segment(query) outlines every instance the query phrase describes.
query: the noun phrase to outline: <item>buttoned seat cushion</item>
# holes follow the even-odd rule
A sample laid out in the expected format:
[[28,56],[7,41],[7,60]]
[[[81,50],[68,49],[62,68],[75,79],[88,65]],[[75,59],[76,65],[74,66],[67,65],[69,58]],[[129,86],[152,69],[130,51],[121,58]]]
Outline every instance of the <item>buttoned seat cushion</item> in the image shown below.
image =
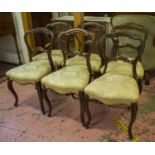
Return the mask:
[[138,99],[139,95],[139,91],[137,83],[135,79],[129,76],[111,73],[106,73],[106,74],[95,80],[88,85],[85,89],[85,94],[87,94],[88,95],[90,99],[94,99],[99,101],[107,105],[125,105],[129,106],[131,103],[135,103]]
[[41,80],[42,84],[47,88],[49,88],[58,93],[63,94],[75,93],[77,94],[80,92],[78,91],[83,91],[86,85],[88,84],[89,80],[89,73],[87,69],[88,68],[84,66],[80,66],[76,65],[78,66],[66,66],[63,68],[48,75]]
[[[100,70],[101,64],[101,59],[99,55],[94,53],[92,53],[90,58],[90,62],[92,69],[92,71],[97,72],[101,71]],[[74,65],[85,65],[86,67],[86,58],[84,56],[80,56],[78,55],[76,56],[75,56],[67,60],[66,64],[67,66]]]
[[41,79],[42,78],[48,74],[49,74],[51,70],[48,60],[42,60],[38,61],[33,61],[26,64],[22,65],[18,67],[16,67],[6,72],[6,76],[11,80],[15,81],[21,84],[29,84],[27,83],[34,84],[36,82],[40,81]]
[[[54,49],[53,51],[52,49],[52,56],[51,54],[53,62],[55,65],[61,66],[63,62],[63,56],[62,51],[58,49]],[[32,58],[33,61],[44,60],[48,60],[48,56],[47,53],[43,52],[45,53],[41,53],[37,55]]]
[[[125,75],[133,76],[132,65],[132,64],[125,62],[121,60],[117,60],[119,61],[112,61],[108,63],[108,67],[107,68],[106,73],[117,73]],[[139,62],[138,62],[136,67],[137,73],[137,75],[138,79],[142,79],[144,75],[144,70],[142,64]],[[104,69],[104,65],[101,69],[101,73],[103,73]]]

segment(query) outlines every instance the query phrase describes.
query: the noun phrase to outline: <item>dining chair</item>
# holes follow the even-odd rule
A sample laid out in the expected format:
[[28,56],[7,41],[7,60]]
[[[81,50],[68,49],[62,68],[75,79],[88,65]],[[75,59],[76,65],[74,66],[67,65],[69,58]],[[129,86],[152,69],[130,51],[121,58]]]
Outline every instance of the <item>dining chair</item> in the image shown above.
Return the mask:
[[[43,87],[43,91],[44,97],[46,102],[51,105],[49,109],[48,117],[49,116],[51,116],[52,109],[52,104],[50,104],[50,101],[48,97],[47,92],[49,89],[56,93],[65,95],[69,94],[73,95],[74,94],[78,95],[78,96],[80,100],[81,114],[83,113],[83,103],[84,95],[83,91],[86,86],[90,82],[91,76],[91,71],[90,58],[91,52],[93,49],[95,41],[95,37],[93,33],[87,31],[79,28],[75,28],[65,32],[61,32],[58,37],[59,43],[60,43],[60,47],[63,47],[63,41],[62,41],[65,36],[66,40],[66,44],[65,42],[66,48],[61,49],[63,53],[64,57],[64,63],[62,68],[48,75],[41,80],[42,85]],[[72,46],[71,50],[66,50],[68,46],[72,43],[70,38],[73,37],[73,39],[76,35],[80,35],[78,34],[85,36],[85,39],[81,46],[85,46],[87,44],[88,48],[89,47],[87,51],[75,51]],[[86,59],[86,64],[88,65],[82,65],[84,64],[79,65],[73,64],[67,65],[67,61],[71,56],[75,57],[73,56],[78,55],[85,57]],[[84,123],[81,119],[83,125],[85,124]]]
[[[49,56],[50,62],[47,60],[32,61],[32,59],[29,60],[31,61],[27,63],[14,68],[6,72],[6,75],[8,79],[7,86],[8,84],[8,88],[12,94],[15,98],[15,107],[19,106],[18,105],[18,97],[13,87],[13,82],[24,85],[29,84],[33,84],[37,90],[38,95],[40,104],[40,107],[43,114],[45,114],[45,111],[43,103],[42,93],[41,82],[40,82],[42,78],[50,73],[54,70],[54,66],[52,60],[53,59]],[[26,44],[29,52],[30,58],[34,52],[38,52],[39,51],[47,53],[49,55],[49,51],[53,50],[52,49],[53,43],[53,32],[47,29],[43,28],[35,28],[25,33],[24,38]],[[33,35],[38,35],[41,37],[46,37],[47,43],[51,42],[50,43],[47,49],[44,48],[44,46],[32,46],[29,40],[29,38],[35,36]]]
[[[96,22],[86,22],[82,24],[78,27],[81,28],[87,31],[94,33],[95,37],[95,41],[94,50],[91,54],[90,59],[90,61],[92,69],[92,74],[93,74],[95,78],[99,76],[100,74],[100,69],[103,64],[102,61],[100,54],[97,47],[97,42],[102,35],[105,34],[105,30],[106,30],[104,25],[102,25]],[[69,59],[68,58],[67,65],[75,64],[74,65],[76,64],[79,65],[83,64],[86,65],[86,59],[82,56],[78,55],[74,57],[73,57]],[[80,39],[76,36],[79,43],[80,45]],[[85,46],[84,49],[87,50],[87,46]]]
[[[55,68],[59,69],[60,68],[62,67],[63,61],[63,56],[62,51],[61,51],[59,46],[58,45],[57,38],[60,32],[66,31],[70,29],[71,29],[71,25],[68,24],[64,22],[53,22],[55,23],[50,23],[45,26],[48,29],[52,31],[54,36],[53,39],[53,48],[51,53],[52,53],[53,62],[55,66]],[[33,60],[37,61],[38,60],[48,60],[48,58],[47,53],[43,52],[44,53],[40,53],[34,56],[33,59]],[[46,49],[50,43],[47,43],[45,46]]]
[[[88,104],[90,100],[94,100],[99,101],[99,102],[108,106],[117,107],[125,107],[131,110],[131,117],[130,122],[128,128],[128,134],[131,141],[133,139],[132,128],[133,125],[136,118],[136,116],[138,108],[138,100],[142,90],[142,85],[141,80],[138,79],[137,68],[137,66],[140,60],[145,46],[145,41],[143,40],[145,39],[140,36],[130,32],[113,32],[108,34],[107,34],[102,37],[101,38],[99,42],[99,49],[102,53],[104,57],[105,63],[104,71],[102,72],[102,76],[101,76],[93,81],[88,85],[87,85],[84,90],[85,96],[84,102],[85,100],[84,112],[82,116],[83,121],[86,128],[88,128],[91,121],[91,117]],[[116,49],[128,47],[129,48],[136,49],[137,53],[136,57],[133,59],[129,59],[128,57],[115,55],[117,56],[116,57],[110,58],[106,56],[105,48],[103,47],[106,39],[110,39],[113,41],[114,45],[113,52],[117,51]],[[107,72],[108,67],[111,62],[116,62],[119,61],[122,66],[123,67],[125,63],[128,63],[132,65],[132,74],[125,74],[121,72]],[[132,46],[134,45],[129,43],[123,44],[119,44],[119,38],[122,37],[126,37],[132,40],[139,42],[139,45],[137,42],[137,46]],[[125,50],[124,48],[124,52],[126,52]],[[87,115],[87,119],[86,121],[86,117]]]
[[[125,23],[127,24],[119,25],[113,28],[112,32],[131,32],[141,36],[144,40],[144,42],[146,42],[148,34],[148,32],[142,27],[136,24],[130,23]],[[107,67],[106,72],[112,72],[125,74],[130,75],[132,75],[132,65],[129,63],[124,63],[124,65],[122,65],[122,62],[118,61],[111,61],[110,63],[109,61],[108,68]],[[132,59],[136,57],[137,51],[134,50],[137,50],[129,47],[119,48],[118,49],[113,46],[114,50],[113,55],[113,57],[120,56],[124,56],[129,58],[127,59]],[[144,68],[141,62],[142,62],[142,59],[140,59],[136,66],[137,76],[138,79],[142,80],[145,75],[144,72]],[[129,38],[125,37],[120,37],[119,40],[119,43],[123,45],[129,43],[134,46],[137,46],[138,42]],[[101,69],[101,73],[103,73],[105,65]],[[112,41],[117,42],[118,40],[114,40]],[[118,43],[113,43],[116,44]],[[125,50],[126,52],[123,51]]]
[[147,85],[150,84],[150,79],[155,76],[155,62],[153,58],[155,57],[155,26],[154,28],[155,21],[155,17],[151,15],[147,15],[143,14],[143,15],[132,13],[134,14],[129,14],[119,15],[113,16],[111,19],[112,27],[117,27],[115,26],[123,25],[127,23],[133,23],[138,25],[142,27],[148,31],[148,36],[147,38],[145,47],[144,52],[142,56],[142,63],[144,67],[145,73],[144,77],[146,86]]

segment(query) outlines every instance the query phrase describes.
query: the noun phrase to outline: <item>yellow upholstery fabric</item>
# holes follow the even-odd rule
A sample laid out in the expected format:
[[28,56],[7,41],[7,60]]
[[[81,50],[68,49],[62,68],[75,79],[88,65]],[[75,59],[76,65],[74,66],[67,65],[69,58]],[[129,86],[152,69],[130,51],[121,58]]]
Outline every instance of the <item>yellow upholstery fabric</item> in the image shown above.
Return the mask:
[[[53,63],[59,66],[61,66],[63,62],[63,56],[62,51],[58,49],[54,49],[53,51],[52,49],[52,57]],[[43,60],[48,60],[48,58],[47,53],[41,53],[39,54],[35,56],[34,56],[32,60],[34,61]]]
[[[125,62],[121,60],[117,60],[119,61],[112,61],[108,63],[108,67],[107,68],[106,73],[117,73],[125,75],[133,76],[132,65],[129,63]],[[144,75],[144,70],[142,65],[139,61],[137,64],[137,67],[136,67],[138,79],[142,79]],[[101,69],[101,73],[103,73],[104,69],[104,65]]]
[[42,83],[46,88],[50,88],[56,92],[62,94],[76,93],[76,95],[79,91],[83,91],[85,87],[88,83],[89,79],[89,73],[86,67],[84,66],[67,66],[59,70],[48,75],[41,80]]
[[122,105],[120,104],[130,105],[131,103],[135,103],[138,99],[139,95],[139,91],[137,83],[135,79],[129,76],[116,74],[110,73],[106,73],[106,74],[97,79],[92,82],[85,88],[85,92],[89,97],[90,99],[94,99],[99,101],[107,105]]
[[[92,71],[97,72],[101,71],[100,70],[101,64],[101,60],[100,56],[94,53],[92,53],[90,59],[92,70]],[[76,65],[85,65],[86,67],[86,58],[82,56],[76,55],[78,56],[74,56],[74,57],[67,60],[66,64],[67,66]]]
[[22,65],[18,67],[16,67],[6,72],[6,76],[11,80],[15,81],[21,84],[34,84],[36,82],[40,81],[41,79],[42,78],[48,74],[49,74],[51,70],[48,60],[42,60],[38,61],[33,61],[26,64]]

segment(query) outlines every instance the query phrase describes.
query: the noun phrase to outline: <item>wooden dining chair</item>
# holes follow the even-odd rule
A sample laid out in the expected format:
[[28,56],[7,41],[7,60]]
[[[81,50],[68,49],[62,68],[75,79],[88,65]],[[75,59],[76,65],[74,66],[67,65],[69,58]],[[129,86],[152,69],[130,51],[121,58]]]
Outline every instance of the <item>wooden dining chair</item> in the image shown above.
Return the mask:
[[[51,53],[52,53],[53,62],[55,66],[55,68],[59,69],[60,68],[62,67],[63,61],[63,57],[62,50],[61,52],[59,45],[58,47],[58,43],[57,38],[60,32],[66,31],[70,29],[71,29],[71,25],[68,24],[64,22],[53,22],[55,23],[50,23],[45,26],[45,27],[53,32],[53,48]],[[47,53],[43,52],[44,53],[40,53],[34,56],[33,59],[33,60],[37,61],[38,60],[48,60],[48,58]],[[48,43],[44,46],[47,48],[50,43]]]
[[[82,118],[86,128],[88,128],[91,120],[91,117],[88,105],[89,100],[96,100],[105,105],[115,107],[126,107],[130,109],[131,111],[131,119],[128,128],[128,134],[131,141],[133,139],[132,128],[134,121],[135,121],[138,108],[138,104],[137,102],[141,93],[142,89],[142,86],[141,79],[138,78],[137,67],[138,63],[140,63],[141,58],[145,45],[145,43],[144,38],[141,37],[132,33],[117,32],[113,32],[105,35],[100,39],[99,44],[99,49],[102,53],[104,57],[105,62],[104,69],[102,73],[103,75],[93,81],[88,85],[86,86],[84,90],[85,96],[84,112],[82,116]],[[111,58],[107,58],[105,50],[104,45],[105,40],[110,38],[113,41],[114,45],[113,52],[118,51],[117,49],[121,48],[123,49],[124,47],[124,53],[126,47],[134,49],[136,49],[137,53],[136,57],[133,59],[129,59],[128,57],[122,56],[118,56],[116,53],[116,57]],[[108,67],[111,62],[119,62],[121,67],[124,67],[124,64],[129,63],[127,64],[132,65],[132,74],[128,74],[121,72],[107,72]],[[122,37],[126,37],[130,39],[130,40],[134,40],[137,41],[137,46],[132,46],[134,45],[129,43],[123,44],[121,44],[118,39]],[[86,115],[88,119],[86,121]]]
[[[146,42],[148,33],[146,29],[136,24],[131,23],[127,23],[122,25],[117,26],[112,29],[112,32],[131,32],[141,36],[144,40],[144,42]],[[130,75],[132,75],[132,65],[129,63],[124,63],[124,65],[119,61],[112,61],[108,64],[108,69],[107,67],[106,72],[112,72],[125,74]],[[120,56],[124,56],[129,58],[127,59],[132,59],[136,57],[137,53],[136,49],[131,48],[126,46],[127,47],[121,48],[115,48],[115,46],[113,46],[114,50],[113,55],[113,57]],[[145,75],[144,72],[144,68],[141,62],[142,62],[142,60],[141,58],[137,64],[136,68],[137,72],[137,78],[141,80],[143,79]],[[134,40],[127,37],[120,37],[119,40],[119,44],[124,44],[124,45],[128,43],[134,46],[137,46],[138,42]],[[103,73],[105,67],[104,65],[101,69],[101,73]],[[118,40],[114,40],[112,41],[117,42],[113,44],[117,44]],[[125,53],[124,51],[125,49]]]
[[[15,98],[15,107],[19,106],[18,105],[18,97],[13,87],[13,81],[19,84],[25,85],[28,84],[33,84],[37,90],[38,95],[40,103],[40,107],[43,114],[45,114],[45,112],[43,102],[42,93],[41,82],[40,82],[42,78],[50,73],[54,70],[54,66],[52,60],[52,59],[49,55],[50,62],[47,60],[32,61],[32,59],[29,60],[31,61],[27,63],[9,70],[9,71],[6,72],[6,75],[8,79],[8,88],[12,94]],[[30,58],[32,58],[32,54],[39,51],[44,52],[48,55],[52,49],[53,43],[53,32],[45,28],[35,28],[25,33],[24,38],[26,44],[28,49]],[[29,41],[29,37],[35,36],[33,35],[38,35],[41,37],[45,36],[47,43],[51,42],[50,43],[47,49],[44,48],[44,46],[38,46],[32,47],[30,42]]]
[[[92,74],[95,76],[93,77],[98,77],[100,74],[100,69],[103,64],[102,61],[100,54],[97,47],[97,42],[102,35],[105,34],[105,26],[102,25],[98,23],[94,22],[87,22],[82,24],[78,27],[81,28],[90,32],[94,33],[95,37],[95,39],[94,52],[93,50],[90,57],[90,61],[92,69]],[[78,55],[74,57],[73,57],[69,59],[68,58],[67,65],[75,64],[73,65],[77,64],[75,65],[82,65],[80,64],[86,65],[86,59],[82,56]],[[80,45],[80,39],[76,36],[79,43]],[[85,46],[84,49],[87,50],[87,46]],[[81,41],[83,41],[82,39]]]
[[155,26],[154,28],[155,21],[155,17],[151,15],[145,14],[139,14],[131,13],[133,14],[129,14],[117,15],[112,17],[111,20],[112,27],[116,27],[120,25],[125,25],[123,24],[131,23],[136,24],[142,27],[148,31],[148,34],[145,46],[144,52],[142,56],[142,63],[144,67],[145,73],[144,77],[146,86],[147,85],[150,84],[150,79],[155,76],[155,62],[153,58],[155,57]]
[[[90,81],[91,77],[91,73],[90,56],[95,42],[95,38],[93,33],[91,33],[79,28],[75,28],[65,32],[61,32],[59,35],[58,39],[61,47],[63,47],[63,41],[62,41],[65,36],[66,40],[66,43],[64,44],[68,47],[64,48],[61,49],[63,53],[64,57],[64,63],[62,68],[48,75],[41,80],[41,81],[43,88],[44,96],[47,103],[50,104],[47,94],[48,89],[52,90],[54,92],[65,95],[70,94],[72,95],[75,94],[79,97],[81,105],[81,109],[82,111],[84,95],[83,91],[86,86]],[[74,37],[79,34],[85,36],[85,39],[81,46],[85,46],[85,45],[89,46],[88,51],[75,51],[72,46],[72,48],[69,49],[71,50],[66,50],[72,42],[70,38]],[[69,60],[71,56],[75,58],[75,55],[79,55],[86,58],[86,65],[80,64],[82,65],[71,64],[67,64],[67,60]],[[48,117],[49,116],[51,116],[52,108],[52,103],[49,109]],[[81,110],[81,115],[83,113]],[[81,123],[84,125],[84,122]]]

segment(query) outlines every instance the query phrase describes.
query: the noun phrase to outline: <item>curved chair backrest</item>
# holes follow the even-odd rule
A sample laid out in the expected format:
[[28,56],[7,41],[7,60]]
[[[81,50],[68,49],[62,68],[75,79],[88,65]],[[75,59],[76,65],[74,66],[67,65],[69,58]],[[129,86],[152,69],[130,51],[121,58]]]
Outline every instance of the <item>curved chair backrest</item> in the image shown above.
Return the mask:
[[97,44],[98,41],[103,34],[106,34],[106,29],[105,25],[102,25],[96,22],[86,22],[82,24],[79,26],[79,27],[84,29],[90,32],[93,32],[95,35],[95,47],[93,52],[95,53],[99,53],[101,55],[99,52]]
[[148,70],[155,69],[155,62],[153,58],[155,57],[155,26],[155,17],[150,15],[138,15],[132,14],[134,15],[129,14],[131,15],[117,15],[112,18],[111,23],[112,21],[112,26],[114,27],[128,23],[133,23],[143,27],[144,28],[148,31],[148,35],[145,46],[144,52],[142,56],[142,63],[144,67],[145,70]]
[[96,35],[95,36],[97,42],[101,36],[106,33],[106,30],[105,25],[102,25],[96,22],[86,22],[82,24],[79,26],[79,27],[91,32],[92,32]]
[[[137,74],[136,70],[137,62],[141,60],[141,58],[145,45],[145,40],[140,35],[136,35],[132,33],[128,32],[111,32],[113,33],[106,34],[101,37],[98,44],[100,50],[102,54],[102,58],[104,59],[105,64],[105,68],[103,74],[106,73],[107,65],[108,67],[108,62],[113,61],[121,60],[127,62],[127,63],[131,63],[133,66],[133,76],[137,81]],[[117,54],[118,50],[118,49],[125,48],[127,48],[126,47],[134,50],[138,53],[137,54],[135,58],[136,59],[129,59],[129,58],[124,56],[120,56]],[[107,57],[105,49],[105,43],[106,39],[111,39],[114,47],[112,52],[114,53],[115,57],[111,58]],[[139,45],[137,42],[136,46],[129,42],[125,43],[122,44],[119,40],[120,37],[124,37],[130,39],[130,40],[134,40],[139,42]],[[126,52],[125,49],[124,52]]]
[[[141,36],[144,40],[145,43],[148,35],[148,33],[145,28],[142,27],[136,24],[130,23],[125,23],[127,24],[120,25],[113,27],[112,33],[113,32],[129,32],[134,33]],[[123,47],[123,49],[119,49],[118,53],[120,53],[117,55],[123,55],[124,53],[123,51],[125,50],[126,51],[125,54],[126,54],[125,56],[131,57],[135,57],[136,53],[133,49],[129,48],[124,49]],[[120,38],[119,41],[123,43],[121,44],[124,44],[130,41],[130,39],[129,39],[125,37],[126,38]],[[136,43],[134,39],[131,43],[132,44],[136,46]]]
[[52,30],[54,34],[54,47],[52,48],[58,48],[57,38],[60,32],[66,31],[72,28],[72,26],[65,22],[52,22],[54,23],[50,23],[46,25],[46,28]]
[[[58,37],[58,41],[59,41],[61,49],[63,53],[64,59],[64,65],[62,66],[65,66],[66,62],[66,58],[68,58],[72,57],[76,55],[78,55],[86,57],[87,67],[90,72],[91,72],[90,58],[90,55],[94,48],[95,40],[95,36],[94,34],[83,29],[78,28],[74,28],[64,32],[61,32]],[[72,45],[72,41],[71,39],[76,37],[78,35],[82,35],[84,38],[81,44],[81,47],[85,47],[87,44],[87,47],[89,47],[87,50],[87,51],[82,48],[81,49],[80,47],[81,51],[76,51],[75,48],[75,44],[73,49],[73,46],[71,50],[70,45],[71,43]],[[63,40],[64,42],[63,38],[65,38],[65,45],[66,45],[64,49],[63,43],[64,44]]]
[[[53,32],[45,28],[35,28],[25,33],[24,38],[27,48],[28,48],[29,56],[30,61],[32,61],[32,57],[34,53],[39,52],[46,52],[48,55],[49,61],[51,65],[52,70],[53,68],[53,62],[50,55],[50,51],[52,51],[53,45]],[[32,45],[30,41],[30,37],[31,38],[35,39],[35,37],[44,38],[45,41],[46,39],[46,42],[44,42],[44,45]],[[48,44],[48,48],[45,47],[46,44]]]

